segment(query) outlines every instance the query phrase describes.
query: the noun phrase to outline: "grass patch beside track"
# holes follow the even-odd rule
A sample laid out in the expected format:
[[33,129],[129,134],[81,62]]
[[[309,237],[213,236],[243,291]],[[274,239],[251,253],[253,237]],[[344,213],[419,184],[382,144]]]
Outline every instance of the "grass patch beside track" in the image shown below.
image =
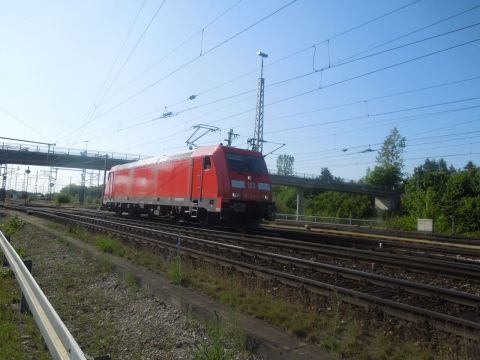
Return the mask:
[[39,330],[32,316],[25,314],[19,312],[20,291],[12,272],[5,268],[0,270],[0,358],[12,360],[35,359],[42,360],[51,359],[50,355],[44,343]]
[[[116,242],[114,246],[107,240],[107,252],[121,256],[152,271],[164,273],[173,283],[189,287],[209,295],[236,310],[255,316],[310,342],[320,345],[340,357],[350,359],[426,359],[475,359],[480,351],[478,343],[434,331],[434,338],[430,339],[430,330],[421,324],[417,325],[381,315],[377,312],[344,304],[334,297],[326,298],[314,296],[304,290],[287,287],[274,280],[264,280],[254,275],[244,274],[202,261],[176,257],[139,244],[132,245],[122,243],[120,239],[111,238]],[[67,232],[76,236],[98,247],[95,235],[81,228],[67,227]],[[65,226],[54,224],[55,228],[65,230]],[[210,343],[212,353],[216,353],[214,344]]]

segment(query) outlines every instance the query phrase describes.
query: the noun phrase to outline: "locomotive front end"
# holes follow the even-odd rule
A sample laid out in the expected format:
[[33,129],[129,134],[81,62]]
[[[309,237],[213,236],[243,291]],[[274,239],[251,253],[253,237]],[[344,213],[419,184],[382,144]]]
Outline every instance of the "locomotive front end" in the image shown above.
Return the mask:
[[276,208],[272,198],[271,182],[268,173],[264,158],[261,153],[247,150],[232,148],[225,148],[225,158],[228,171],[228,184],[225,184],[225,195],[222,204],[222,217],[229,218],[234,221],[245,221],[254,222],[262,219],[273,220]]

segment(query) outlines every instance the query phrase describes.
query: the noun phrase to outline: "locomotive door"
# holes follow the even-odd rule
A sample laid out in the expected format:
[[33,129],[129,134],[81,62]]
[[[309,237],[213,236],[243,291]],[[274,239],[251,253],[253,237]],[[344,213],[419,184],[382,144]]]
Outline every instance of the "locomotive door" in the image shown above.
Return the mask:
[[201,158],[195,157],[197,158],[194,158],[193,166],[192,183],[192,200],[194,201],[198,201],[198,202],[202,200],[203,175],[203,159]]

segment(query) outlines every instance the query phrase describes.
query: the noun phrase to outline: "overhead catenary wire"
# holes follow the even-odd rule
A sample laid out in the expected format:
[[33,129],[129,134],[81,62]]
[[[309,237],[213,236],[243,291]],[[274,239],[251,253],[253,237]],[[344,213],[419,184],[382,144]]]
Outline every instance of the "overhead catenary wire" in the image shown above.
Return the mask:
[[[266,68],[284,61],[290,58],[310,50],[321,44],[340,37],[359,29],[370,24],[407,8],[418,3],[423,0],[416,0],[409,3],[389,11],[360,24],[354,26],[346,30],[344,30],[324,40],[317,42],[278,59],[263,66]],[[197,93],[197,97],[198,96],[204,95],[210,92],[247,76],[258,72],[258,69],[253,69],[236,77],[227,81]],[[171,107],[176,105],[179,103],[176,103],[168,106]]]
[[38,130],[33,127],[16,115],[10,111],[3,107],[0,107],[0,111],[4,112],[6,114],[11,118],[19,122],[26,127],[34,132],[38,135],[47,140],[52,143],[51,139],[50,139],[44,135]]
[[[362,151],[356,151],[358,152],[345,153],[333,154],[322,156],[317,156],[314,158],[303,157],[295,159],[296,163],[303,163],[307,162],[320,161],[332,159],[340,160],[343,158],[348,157],[349,159],[353,157],[366,154]],[[433,144],[449,142],[449,145],[456,146],[455,141],[471,139],[477,139],[480,135],[477,131],[477,135],[464,136],[455,138],[452,134],[452,139],[439,139],[416,144],[410,144],[411,140],[407,138],[407,145],[405,149]],[[372,144],[368,144],[356,148],[362,148],[364,149],[369,146],[380,146],[384,143],[376,143]],[[375,149],[375,150],[371,152],[375,152],[379,149]],[[298,156],[298,153],[293,155]],[[464,144],[469,144],[468,142]]]
[[[479,23],[472,24],[445,32],[431,36],[392,48],[384,50],[374,54],[367,55],[364,58],[367,58],[402,48],[411,45],[426,41],[467,29],[480,25],[480,21]],[[474,42],[480,40],[480,38],[463,44],[457,45],[428,54],[396,64],[372,71],[362,75],[356,76],[350,79],[356,79],[363,76],[381,71],[432,55]],[[239,93],[211,101],[207,103],[195,106],[178,111],[176,114],[180,114],[186,112],[230,99],[250,93],[255,91],[255,89],[251,89]],[[276,86],[316,73],[322,69],[318,69],[314,71],[272,83],[266,86]],[[162,118],[162,116],[134,124],[132,124],[128,127],[119,131],[124,131],[130,128],[148,123]],[[326,85],[316,89],[301,94],[307,94],[338,84],[345,82],[347,80],[343,80],[336,83]],[[333,66],[333,67],[340,66],[363,59],[363,57],[352,60],[346,63],[341,63]],[[283,98],[282,100],[267,104],[264,106],[269,106],[276,103],[286,101]],[[372,98],[359,101],[362,102],[376,100]],[[292,98],[298,97],[300,95],[295,95],[286,99],[289,100]],[[98,135],[91,139],[102,137],[104,135]],[[249,112],[255,110],[253,107],[246,111]],[[130,122],[128,119],[122,123]],[[349,103],[346,105],[351,105],[355,103]],[[217,120],[211,123],[219,122]],[[245,112],[239,113],[244,114]]]
[[[389,122],[395,122],[396,124],[408,121],[413,121],[424,118],[439,116],[450,113],[454,113],[471,109],[475,109],[480,108],[480,104],[475,106],[471,106],[459,107],[452,109],[438,111],[413,115],[398,117],[386,120]],[[146,146],[166,139],[171,138],[177,135],[181,135],[185,133],[184,131],[179,131],[179,132],[157,139],[135,146],[130,148],[138,148]],[[361,130],[364,130],[369,128],[378,127],[378,123],[382,120],[378,121],[370,122],[368,124],[376,123],[372,126],[364,126],[367,124],[362,124]],[[318,135],[313,138],[307,138],[303,137],[300,141],[304,143],[309,140],[318,140],[319,136]],[[319,137],[329,137],[334,134],[325,134]],[[239,147],[248,145],[247,143],[243,143],[238,145]],[[240,136],[240,138],[246,138],[249,136]],[[358,129],[354,129],[351,131],[358,131]],[[289,145],[291,143],[296,141],[289,141]],[[182,147],[176,147],[173,149],[178,149]],[[470,122],[478,121],[478,119],[475,120]],[[343,133],[350,132],[348,131],[344,131]],[[435,131],[431,129],[430,131]]]
[[[215,23],[229,12],[244,0],[238,0],[235,2],[226,9],[216,16],[201,28],[193,33],[184,40],[182,42],[146,68],[139,74],[135,76],[130,80],[123,85],[124,86],[119,87],[117,91],[110,96],[106,97],[105,101],[107,101],[124,89],[129,86],[142,77],[152,69],[157,66],[184,46],[194,39],[200,34],[202,34],[202,39],[203,41],[204,32]],[[186,100],[184,99],[178,102],[179,103],[183,102]]]
[[101,103],[110,90],[113,85],[117,79],[138,47],[145,35],[163,7],[166,1],[167,0],[162,0],[160,4],[149,21],[139,37],[120,67],[111,81],[109,86],[108,86],[100,100],[100,104],[97,104],[99,107]]
[[[181,70],[200,58],[202,56],[197,56],[172,71],[161,78],[143,88],[121,102],[111,107],[88,122],[89,123],[106,114],[144,92],[177,72]],[[367,21],[353,27],[331,36],[329,39],[334,39],[349,33],[362,27],[377,21],[420,2],[421,0],[415,0],[400,7],[396,8]],[[293,0],[247,27],[214,46],[202,54],[203,56],[228,42],[246,31],[262,22],[296,2],[298,0]],[[287,56],[274,62],[275,63],[284,60],[292,55]],[[299,53],[305,50],[296,52]],[[320,44],[325,41],[317,43]]]
[[291,131],[309,128],[327,125],[330,124],[334,124],[342,122],[349,121],[353,119],[366,118],[381,116],[403,112],[423,109],[440,106],[472,101],[480,99],[480,95],[476,97],[466,98],[453,100],[413,107],[403,108],[385,112],[375,113],[359,116],[350,117],[338,120],[333,120],[320,123],[316,123],[303,125],[292,127],[284,128],[270,131],[266,134],[269,134],[287,131]]
[[291,0],[286,4],[258,20],[234,34],[221,41],[212,47],[203,52],[203,54],[192,58],[186,62],[180,65],[173,70],[169,72],[162,77],[149,84],[126,98],[118,103],[112,106],[100,114],[96,116],[96,119],[100,117],[104,116],[109,113],[113,110],[124,104],[160,83],[174,74],[182,70],[198,60],[199,59],[211,53],[220,47],[226,44],[237,37],[246,32],[252,28],[263,22],[285,9],[297,2],[299,0]]
[[[415,4],[417,2],[413,2],[389,12],[373,19],[330,37],[330,38],[312,44],[287,55],[267,64],[264,65],[265,68],[269,67],[284,61],[314,48],[314,57],[316,52],[316,47],[321,44],[326,42],[330,39],[336,38],[340,36],[367,25],[373,22],[381,19],[387,16],[404,9],[404,8]],[[380,47],[411,35],[449,20],[480,8],[480,5],[479,5],[439,20],[390,40],[382,43],[381,44],[350,56],[339,61],[339,62],[343,62],[369,51]],[[253,69],[251,70],[224,82],[197,93],[197,97],[203,95],[248,76],[257,73],[258,69]],[[167,107],[171,107],[183,102],[184,100],[178,102],[170,105]],[[313,65],[313,71],[317,70]],[[324,70],[320,70],[321,75]]]
[[[111,75],[117,63],[131,33],[145,4],[147,0],[143,0],[132,22],[129,27],[127,32],[118,51],[110,68],[98,92],[91,109],[84,115],[90,117],[93,113],[95,111],[96,105],[99,101],[101,95],[105,86]],[[57,138],[65,130],[64,130],[56,134]],[[70,129],[68,127],[66,130]]]
[[72,134],[73,133],[84,128],[98,117],[94,115],[98,109],[113,85],[118,78],[132,56],[138,47],[142,40],[145,35],[163,7],[166,1],[167,0],[162,0],[162,1],[142,32],[136,42],[119,68],[110,82],[100,99],[97,103],[93,105],[92,110],[90,114],[88,119],[78,127],[61,137],[61,139]]
[[[397,50],[409,46],[418,44],[422,42],[434,39],[478,26],[480,25],[480,21],[473,24],[431,36],[398,46],[384,50],[358,58],[351,60],[337,63],[323,68],[310,71],[306,73],[268,84],[264,87],[272,87],[280,85],[306,77],[328,69],[346,65],[355,62]],[[231,99],[236,97],[245,95],[249,93],[253,93],[258,89],[251,89],[210,101],[206,103],[193,106],[179,111],[176,113],[183,113]]]

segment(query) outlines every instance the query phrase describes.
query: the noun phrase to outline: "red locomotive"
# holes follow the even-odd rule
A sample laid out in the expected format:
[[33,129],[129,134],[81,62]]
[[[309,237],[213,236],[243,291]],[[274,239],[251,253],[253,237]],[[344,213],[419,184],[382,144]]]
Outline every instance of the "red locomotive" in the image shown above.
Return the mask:
[[109,173],[104,195],[104,207],[119,214],[127,211],[131,217],[142,213],[152,216],[167,216],[187,220],[196,220],[204,224],[223,222],[256,222],[262,219],[274,219],[275,206],[272,200],[271,184],[264,159],[261,153],[242,149],[218,145],[202,147],[186,153],[147,159],[127,164],[114,166]]

